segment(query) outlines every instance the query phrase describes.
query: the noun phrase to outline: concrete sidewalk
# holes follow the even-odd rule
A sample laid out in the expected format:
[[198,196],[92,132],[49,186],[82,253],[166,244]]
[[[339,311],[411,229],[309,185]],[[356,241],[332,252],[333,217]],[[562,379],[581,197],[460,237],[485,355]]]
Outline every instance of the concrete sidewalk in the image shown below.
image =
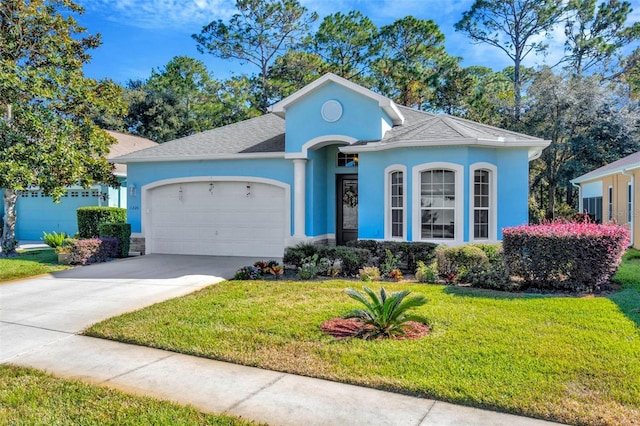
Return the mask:
[[192,405],[206,412],[225,413],[273,425],[422,425],[449,425],[538,426],[554,424],[543,421],[371,389],[178,354],[171,352],[76,335],[68,335],[47,345],[7,360],[13,364],[38,368],[60,377],[73,378],[120,389],[125,391]]
[[38,368],[62,377],[73,378],[195,406],[204,411],[230,414],[274,425],[498,425],[520,426],[553,424],[548,422],[322,380],[237,365],[78,335],[89,325],[115,315],[197,290],[231,275],[238,267],[253,263],[249,258],[215,258],[203,256],[179,256],[149,255],[69,270],[22,281],[0,284],[0,362]]

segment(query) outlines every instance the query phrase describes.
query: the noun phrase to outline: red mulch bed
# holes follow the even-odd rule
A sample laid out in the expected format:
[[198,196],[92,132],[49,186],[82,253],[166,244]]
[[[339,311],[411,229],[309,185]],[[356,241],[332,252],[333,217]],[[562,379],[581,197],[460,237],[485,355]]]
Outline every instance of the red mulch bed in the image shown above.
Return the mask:
[[[364,325],[356,319],[346,319],[339,317],[324,321],[321,325],[321,330],[325,333],[330,335],[337,339],[343,339],[351,337],[357,337],[362,338],[366,333],[366,329],[371,326]],[[430,334],[431,330],[427,325],[418,322],[410,321],[405,324],[405,331],[406,335],[402,336],[397,336],[391,337],[396,340],[413,339],[418,339]]]

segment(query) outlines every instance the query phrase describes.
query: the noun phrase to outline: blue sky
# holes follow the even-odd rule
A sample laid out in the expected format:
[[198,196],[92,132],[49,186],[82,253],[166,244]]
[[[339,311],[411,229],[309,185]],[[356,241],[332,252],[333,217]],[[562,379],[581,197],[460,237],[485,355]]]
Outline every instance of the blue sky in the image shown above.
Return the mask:
[[[231,61],[218,59],[209,54],[200,54],[190,34],[199,33],[203,26],[214,20],[220,19],[227,21],[235,12],[235,0],[75,0],[85,8],[85,14],[78,18],[80,24],[86,27],[89,33],[102,35],[103,45],[92,52],[92,62],[86,66],[85,71],[88,76],[96,79],[109,78],[124,84],[128,79],[147,78],[153,69],[164,67],[174,56],[183,55],[201,59],[215,78],[224,79],[243,71],[240,65]],[[449,54],[463,57],[463,66],[478,65],[488,66],[498,70],[510,65],[509,58],[500,50],[484,45],[472,44],[464,34],[455,32],[453,26],[472,4],[472,0],[299,0],[306,8],[319,14],[319,20],[332,13],[358,10],[368,17],[379,27],[408,15],[435,21],[446,36],[445,46]],[[551,48],[546,58],[529,57],[525,64],[544,63],[554,63],[562,53],[563,33],[562,28],[557,28],[548,38]],[[639,0],[631,0],[634,8],[632,20],[638,20],[640,9]],[[253,68],[245,67],[244,71],[254,72]]]

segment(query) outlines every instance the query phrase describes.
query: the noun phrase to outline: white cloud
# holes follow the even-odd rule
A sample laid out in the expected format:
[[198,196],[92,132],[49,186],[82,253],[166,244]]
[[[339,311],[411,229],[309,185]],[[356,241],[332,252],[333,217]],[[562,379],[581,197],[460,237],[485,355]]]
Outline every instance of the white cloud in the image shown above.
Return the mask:
[[99,0],[77,0],[88,12],[97,12],[102,14],[105,19],[125,25],[147,29],[186,29],[192,31],[195,27],[205,25],[214,20],[221,19],[226,20],[236,12],[234,2],[226,0]]

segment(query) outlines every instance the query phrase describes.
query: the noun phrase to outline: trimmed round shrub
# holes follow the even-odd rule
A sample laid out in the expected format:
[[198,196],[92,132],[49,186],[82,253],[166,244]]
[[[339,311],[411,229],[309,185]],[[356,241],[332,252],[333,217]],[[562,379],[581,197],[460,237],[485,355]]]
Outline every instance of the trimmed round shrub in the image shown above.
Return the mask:
[[127,257],[129,253],[131,232],[131,225],[127,223],[101,223],[98,228],[99,228],[99,237],[112,237],[117,239],[119,243],[119,248],[116,257],[122,258]]
[[95,238],[99,236],[99,225],[103,223],[126,223],[126,208],[108,207],[86,206],[88,207],[81,207],[77,209],[77,218],[79,234],[80,238]]
[[616,225],[602,225],[590,223],[551,223],[539,225],[512,227],[503,230],[503,248],[505,264],[508,275],[520,279],[524,288],[531,288],[579,292],[600,290],[601,286],[607,283],[615,273],[630,242],[630,233],[626,228]]

